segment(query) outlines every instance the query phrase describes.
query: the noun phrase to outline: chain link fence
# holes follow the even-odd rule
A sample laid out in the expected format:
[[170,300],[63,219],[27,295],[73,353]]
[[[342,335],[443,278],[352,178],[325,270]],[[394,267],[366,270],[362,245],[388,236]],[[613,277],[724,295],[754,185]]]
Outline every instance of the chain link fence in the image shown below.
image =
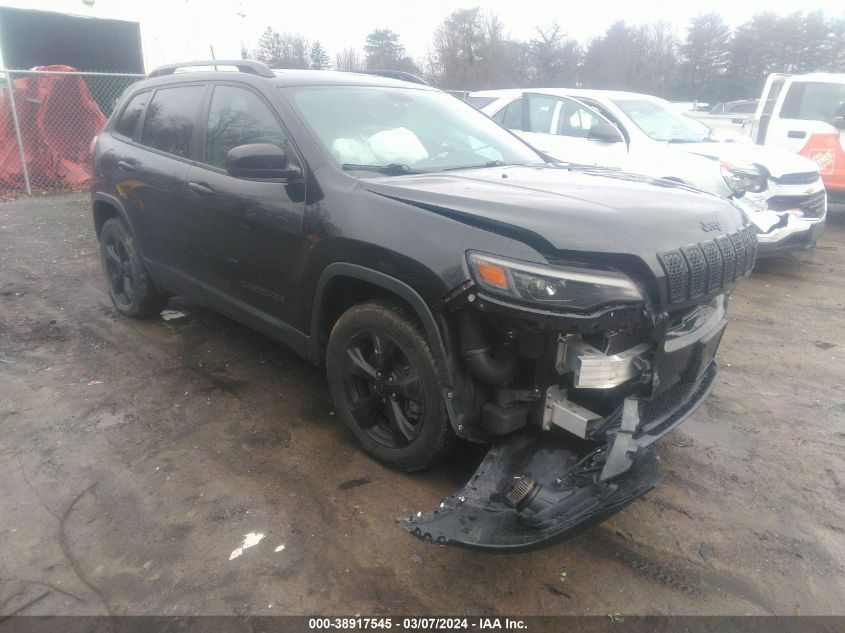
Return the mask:
[[90,152],[92,139],[99,133],[123,92],[145,75],[106,73],[78,72],[51,68],[51,70],[0,70],[0,201],[22,196],[85,190],[90,181]]

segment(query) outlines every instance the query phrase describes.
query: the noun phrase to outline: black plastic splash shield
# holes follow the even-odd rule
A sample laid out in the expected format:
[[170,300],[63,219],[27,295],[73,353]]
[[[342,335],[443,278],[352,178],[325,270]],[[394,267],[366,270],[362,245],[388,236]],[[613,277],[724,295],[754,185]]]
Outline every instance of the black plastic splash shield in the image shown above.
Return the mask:
[[[444,500],[433,513],[419,514],[400,521],[405,529],[419,538],[433,543],[485,550],[506,551],[534,548],[561,539],[575,530],[610,516],[658,485],[662,478],[656,454],[647,448],[640,448],[631,467],[624,475],[607,482],[599,482],[599,474],[608,454],[604,447],[575,447],[557,434],[548,432],[518,434],[493,445],[472,477],[463,489]],[[519,512],[505,499],[505,493],[514,482],[517,477],[539,483],[548,494],[560,500],[546,511],[532,517],[524,510]]]

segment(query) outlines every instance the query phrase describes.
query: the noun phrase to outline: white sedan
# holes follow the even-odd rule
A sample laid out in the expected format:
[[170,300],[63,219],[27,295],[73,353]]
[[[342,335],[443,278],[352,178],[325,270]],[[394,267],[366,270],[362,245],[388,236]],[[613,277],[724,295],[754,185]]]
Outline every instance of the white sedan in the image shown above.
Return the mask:
[[677,181],[734,200],[747,214],[757,228],[761,255],[814,246],[823,229],[827,208],[826,193],[816,164],[809,159],[787,152],[738,143],[718,142],[709,127],[687,116],[667,101],[652,96],[626,92],[578,89],[510,89],[472,92],[467,101],[558,161],[621,169],[628,172]]

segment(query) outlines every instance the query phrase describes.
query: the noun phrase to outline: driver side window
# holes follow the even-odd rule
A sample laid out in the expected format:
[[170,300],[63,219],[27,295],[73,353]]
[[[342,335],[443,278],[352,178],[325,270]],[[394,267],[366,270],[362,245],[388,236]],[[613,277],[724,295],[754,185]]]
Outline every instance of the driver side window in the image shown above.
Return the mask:
[[493,119],[508,129],[517,130],[521,129],[522,108],[523,100],[520,98],[511,103],[494,115]]
[[288,151],[288,139],[277,119],[265,103],[255,94],[249,90],[233,86],[217,85],[214,90],[209,110],[205,147],[204,162],[215,167],[224,168],[226,155],[230,149],[242,145],[256,143],[269,143]]
[[555,114],[559,107],[559,103],[561,100],[555,97],[543,95],[531,95],[528,101],[528,121],[529,125],[526,131],[538,133],[548,133],[552,132],[552,126]]
[[557,128],[555,132],[557,135],[581,138],[587,138],[590,130],[594,125],[602,121],[588,110],[576,102],[567,99],[562,101],[562,107],[558,119]]

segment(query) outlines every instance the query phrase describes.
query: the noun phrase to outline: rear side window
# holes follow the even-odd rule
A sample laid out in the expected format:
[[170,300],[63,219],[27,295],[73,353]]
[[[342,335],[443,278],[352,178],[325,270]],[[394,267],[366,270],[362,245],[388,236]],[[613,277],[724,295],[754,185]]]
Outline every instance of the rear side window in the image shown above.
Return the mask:
[[226,155],[230,149],[241,145],[257,143],[266,143],[275,145],[287,151],[287,137],[278,121],[269,108],[257,95],[248,90],[236,87],[223,85],[215,87],[209,111],[204,163],[224,168]]
[[469,96],[466,100],[469,104],[476,108],[480,110],[494,102],[496,99],[496,97],[473,96]]
[[522,127],[521,123],[522,101],[521,98],[512,102],[503,109],[498,112],[493,118],[505,128],[518,130]]
[[205,86],[193,85],[158,89],[147,109],[140,140],[143,145],[184,158],[189,155],[192,135],[199,107],[205,90]]
[[809,82],[793,82],[787,93],[782,106],[780,116],[787,119],[831,121],[845,105],[845,83]]
[[122,112],[114,128],[115,133],[129,138],[133,137],[139,120],[151,92],[146,91],[134,95]]

